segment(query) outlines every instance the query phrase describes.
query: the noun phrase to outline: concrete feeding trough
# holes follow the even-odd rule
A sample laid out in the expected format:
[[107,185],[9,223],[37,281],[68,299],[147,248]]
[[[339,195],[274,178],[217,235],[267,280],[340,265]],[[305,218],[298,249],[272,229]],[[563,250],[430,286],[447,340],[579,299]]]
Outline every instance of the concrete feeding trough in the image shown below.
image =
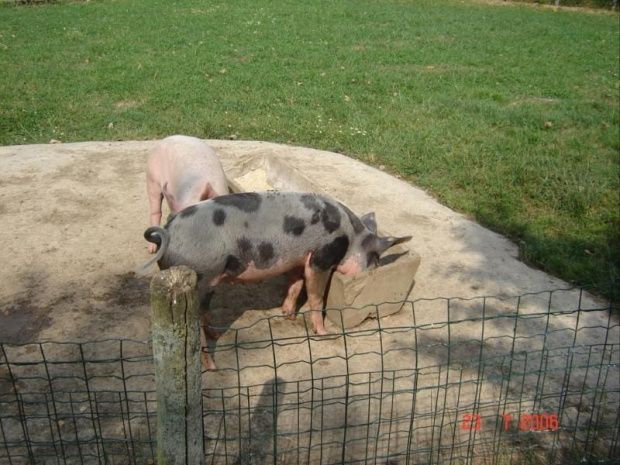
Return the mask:
[[385,317],[400,311],[414,285],[414,277],[418,269],[421,259],[418,254],[408,249],[403,245],[397,245],[390,249],[381,259],[377,268],[352,275],[344,275],[338,272],[333,272],[325,301],[326,314],[327,318],[339,327],[345,329],[349,329],[359,325],[367,318]]
[[[414,278],[420,263],[420,256],[407,248],[405,244],[399,244],[389,249],[380,260],[378,268],[347,276],[337,272],[332,273],[325,301],[326,317],[341,329],[348,329],[358,326],[367,318],[383,317],[399,312],[415,284]],[[282,158],[266,156],[257,156],[229,175],[229,185],[232,192],[258,191],[273,189],[287,191],[301,191],[322,194],[323,189]],[[308,318],[310,314],[307,302],[300,310]],[[390,236],[386,232],[379,231],[379,236]]]

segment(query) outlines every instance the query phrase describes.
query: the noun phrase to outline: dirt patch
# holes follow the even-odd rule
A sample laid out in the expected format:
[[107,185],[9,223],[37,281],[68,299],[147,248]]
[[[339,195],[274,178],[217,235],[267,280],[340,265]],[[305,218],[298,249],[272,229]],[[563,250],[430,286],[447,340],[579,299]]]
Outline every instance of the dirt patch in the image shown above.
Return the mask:
[[138,278],[132,273],[126,273],[117,277],[117,284],[112,286],[109,291],[102,295],[97,297],[96,300],[104,301],[111,305],[127,308],[133,308],[149,304],[148,300],[149,282],[148,278]]
[[119,110],[124,110],[133,108],[137,106],[138,102],[134,100],[122,100],[124,101],[119,101],[115,103],[114,107]]
[[524,7],[542,10],[564,11],[577,12],[589,14],[603,14],[612,15],[617,14],[616,12],[608,9],[598,8],[593,8],[586,6],[571,6],[561,5],[557,7],[553,4],[542,4],[538,2],[495,0],[476,0],[476,2],[491,5],[507,7]]
[[33,340],[37,337],[42,327],[49,324],[50,320],[48,314],[53,309],[52,305],[45,307],[38,307],[32,306],[30,300],[19,300],[11,304],[9,303],[4,306],[1,319],[2,323],[0,330],[0,339],[6,342],[17,344],[24,341]]

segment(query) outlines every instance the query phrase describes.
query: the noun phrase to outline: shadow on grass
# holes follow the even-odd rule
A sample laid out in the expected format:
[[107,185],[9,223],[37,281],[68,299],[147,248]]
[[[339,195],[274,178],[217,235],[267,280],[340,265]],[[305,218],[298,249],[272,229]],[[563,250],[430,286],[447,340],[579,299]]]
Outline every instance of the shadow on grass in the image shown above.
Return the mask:
[[477,208],[475,218],[481,225],[507,237],[519,246],[519,259],[526,264],[556,276],[562,277],[572,285],[581,287],[619,303],[620,296],[617,291],[620,281],[620,215],[608,223],[600,225],[597,236],[606,238],[605,244],[589,236],[575,237],[560,229],[554,228],[547,231],[535,231],[533,225],[514,218],[514,213],[510,206],[501,201],[489,208]]

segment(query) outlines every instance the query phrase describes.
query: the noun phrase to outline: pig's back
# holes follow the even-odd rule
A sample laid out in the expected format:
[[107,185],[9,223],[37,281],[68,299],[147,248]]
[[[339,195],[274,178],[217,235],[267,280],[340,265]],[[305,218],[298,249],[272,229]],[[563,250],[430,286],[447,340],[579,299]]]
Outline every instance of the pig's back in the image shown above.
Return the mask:
[[238,261],[240,270],[252,265],[259,270],[268,270],[277,267],[298,266],[308,253],[319,249],[344,236],[349,240],[353,232],[350,216],[344,208],[336,201],[318,195],[269,191],[268,192],[227,195],[203,202],[179,212],[166,227],[170,233],[171,241],[165,259],[176,264],[185,264],[199,271],[207,279],[230,272],[229,268]]
[[198,198],[203,190],[207,182],[211,184],[212,188],[220,195],[228,193],[227,180],[222,165],[213,149],[200,139],[187,136],[177,135],[165,138],[161,143],[158,153],[162,167],[162,175],[161,180],[162,186],[167,182],[171,188],[171,192],[175,198],[183,201],[188,198]]

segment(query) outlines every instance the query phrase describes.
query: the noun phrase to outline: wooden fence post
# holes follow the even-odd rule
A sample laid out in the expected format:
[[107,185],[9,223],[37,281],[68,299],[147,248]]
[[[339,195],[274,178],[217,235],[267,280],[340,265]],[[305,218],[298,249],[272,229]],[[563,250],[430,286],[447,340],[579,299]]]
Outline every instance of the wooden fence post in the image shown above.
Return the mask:
[[180,464],[205,464],[204,452],[201,391],[201,353],[199,329],[198,301],[196,287],[197,278],[194,271],[186,267],[182,266],[160,272],[152,278],[150,289],[151,295],[151,320],[154,362],[157,391],[157,456],[159,465]]

